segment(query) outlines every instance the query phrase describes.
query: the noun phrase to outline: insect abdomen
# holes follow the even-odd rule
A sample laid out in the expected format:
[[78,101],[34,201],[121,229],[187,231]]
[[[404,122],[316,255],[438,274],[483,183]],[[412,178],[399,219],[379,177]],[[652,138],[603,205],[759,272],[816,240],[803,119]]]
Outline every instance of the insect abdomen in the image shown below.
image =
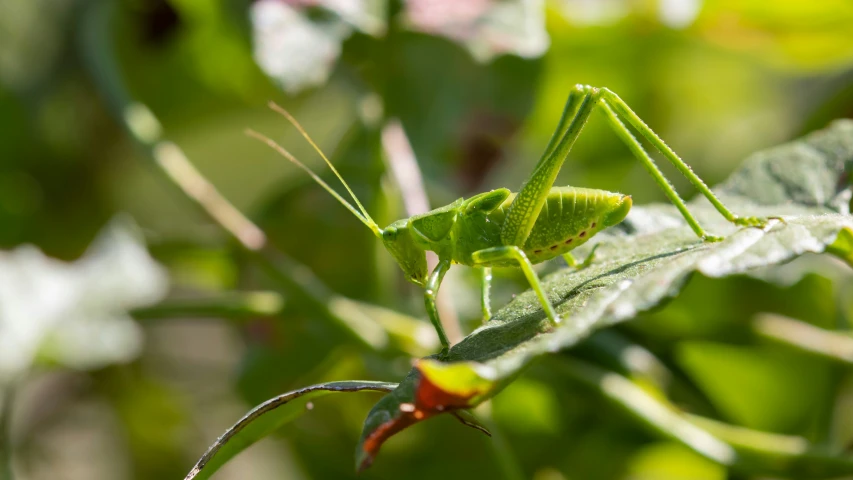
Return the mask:
[[[556,187],[551,189],[533,227],[523,247],[524,252],[532,263],[539,263],[563,254],[582,244],[609,224],[613,224],[613,212],[624,210],[617,222],[623,218],[630,206],[630,201],[624,201],[627,197],[621,194],[600,190],[571,187]],[[489,215],[490,220],[501,223],[514,197],[514,194],[505,200],[501,206]]]

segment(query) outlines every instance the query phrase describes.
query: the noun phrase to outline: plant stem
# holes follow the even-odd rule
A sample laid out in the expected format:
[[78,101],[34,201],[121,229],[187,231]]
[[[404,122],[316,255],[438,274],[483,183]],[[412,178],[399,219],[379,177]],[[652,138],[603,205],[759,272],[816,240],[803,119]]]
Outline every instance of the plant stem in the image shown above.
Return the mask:
[[125,87],[112,51],[108,25],[116,6],[114,2],[97,0],[92,2],[83,16],[80,41],[83,57],[100,92],[114,116],[130,136],[154,162],[160,173],[164,175],[186,195],[195,201],[201,209],[238,241],[244,249],[254,252],[260,252],[267,244],[265,234],[220,194],[216,188],[198,171],[178,146],[162,138],[162,129],[158,120],[146,105],[132,99]]
[[606,398],[620,407],[633,417],[663,436],[679,442],[703,456],[723,465],[730,466],[736,462],[736,453],[732,447],[712,435],[688,422],[672,409],[658,400],[625,377],[582,361],[561,357],[559,364],[560,369],[575,379],[595,389]]
[[13,480],[12,461],[11,426],[11,421],[13,406],[14,390],[11,384],[5,387],[0,393],[0,480]]
[[212,297],[172,300],[168,300],[152,306],[138,308],[131,311],[132,316],[138,320],[150,320],[174,318],[210,317],[236,319],[276,316],[283,311],[285,300],[279,293],[267,291],[256,291],[254,292],[233,292]]
[[756,333],[764,337],[806,353],[818,356],[846,366],[853,366],[853,336],[841,332],[822,329],[801,321],[774,314],[762,314],[757,317],[753,323]]
[[387,336],[381,326],[368,317],[334,306],[352,301],[333,292],[307,268],[270,245],[264,232],[230,203],[197,169],[177,145],[163,138],[160,123],[147,106],[131,98],[124,85],[111,48],[113,43],[109,35],[109,20],[117,4],[111,1],[95,0],[88,5],[82,21],[80,40],[82,55],[96,84],[112,113],[129,135],[158,168],[159,172],[175,185],[221,227],[237,240],[238,244],[271,278],[292,299],[336,325],[359,344],[372,350],[384,350],[388,347]]
[[487,401],[477,407],[476,411],[483,424],[488,428],[491,433],[491,439],[490,446],[496,462],[503,474],[505,480],[522,480],[526,478],[522,467],[500,427],[494,420],[491,407],[491,401]]
[[[418,165],[413,149],[400,121],[396,119],[390,119],[384,126],[381,133],[382,146],[387,158],[387,166],[400,192],[407,215],[412,216],[428,212],[430,209],[422,174]],[[458,343],[463,337],[462,329],[448,289],[439,290],[437,295],[436,304],[442,326],[451,344]],[[432,252],[427,252],[428,271],[432,271],[438,263],[438,257]]]
[[739,472],[793,478],[825,478],[853,474],[853,457],[836,455],[832,452],[812,446],[804,437],[774,434],[726,424],[718,421],[685,414],[668,403],[650,394],[625,377],[590,364],[561,356],[557,366],[575,380],[592,388],[640,422],[665,437],[679,442],[703,456]]

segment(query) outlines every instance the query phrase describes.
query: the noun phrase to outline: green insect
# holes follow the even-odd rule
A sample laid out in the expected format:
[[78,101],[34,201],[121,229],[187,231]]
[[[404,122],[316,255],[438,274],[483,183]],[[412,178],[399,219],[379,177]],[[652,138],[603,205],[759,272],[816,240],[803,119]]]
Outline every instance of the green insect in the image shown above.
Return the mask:
[[[374,232],[401,267],[408,280],[425,288],[425,307],[445,352],[450,347],[436,308],[436,296],[444,275],[454,263],[482,268],[482,305],[485,318],[490,318],[489,293],[492,267],[518,266],[522,269],[552,325],[556,326],[561,320],[544,292],[532,265],[563,255],[571,266],[576,263],[569,252],[584,243],[601,230],[619,223],[627,216],[632,204],[631,196],[600,190],[570,187],[552,187],[555,179],[573,144],[594,109],[598,107],[616,133],[641,162],[698,236],[705,241],[718,241],[723,238],[710,235],[699,225],[678,194],[625,124],[631,125],[671,162],[714,206],[725,219],[739,226],[765,226],[766,219],[738,216],[725,207],[700,178],[614,93],[608,89],[577,85],[570,93],[557,128],[533,172],[517,194],[505,188],[489,191],[413,217],[399,220],[382,229],[373,220],[329,160],[290,114],[273,103],[270,107],[287,118],[323,158],[354,200],[358,210],[346,201],[312,171],[274,141],[252,130],[247,133],[266,143],[302,169]],[[427,270],[426,251],[436,252],[439,261],[432,273]]]

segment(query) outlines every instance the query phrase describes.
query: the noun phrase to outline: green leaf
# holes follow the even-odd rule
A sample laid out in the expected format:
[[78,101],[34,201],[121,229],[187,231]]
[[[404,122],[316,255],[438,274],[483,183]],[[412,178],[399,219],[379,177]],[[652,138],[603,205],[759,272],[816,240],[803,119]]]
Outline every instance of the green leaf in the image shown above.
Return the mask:
[[588,363],[565,357],[554,356],[559,359],[552,363],[563,373],[589,387],[608,402],[663,438],[675,441],[708,459],[732,471],[776,478],[835,478],[853,472],[853,456],[844,454],[822,445],[810,445],[806,438],[793,435],[783,435],[731,425],[703,417],[688,414],[669,402],[648,391],[638,384],[623,376]]
[[811,324],[776,314],[764,313],[755,318],[753,328],[757,334],[803,353],[819,358],[829,360],[847,366],[853,366],[853,337],[848,330],[837,332],[823,329]]
[[844,120],[795,142],[755,154],[716,191],[724,203],[741,215],[780,216],[785,220],[771,220],[765,228],[737,228],[725,221],[704,198],[691,202],[690,209],[710,232],[727,236],[723,242],[707,243],[697,238],[674,207],[668,204],[636,207],[622,224],[598,235],[579,250],[581,255],[600,243],[593,265],[580,270],[564,269],[544,279],[543,288],[564,321],[560,326],[552,329],[532,291],[520,295],[477,330],[450,349],[447,366],[433,358],[422,359],[394,392],[381,399],[367,417],[356,457],[359,470],[369,466],[384,441],[402,429],[437,414],[472,407],[497,394],[538,357],[569,348],[594,331],[631,318],[677,295],[692,275],[697,272],[709,277],[723,277],[787,262],[805,253],[838,252],[828,248],[839,237],[853,232],[853,218],[850,214],[851,188],[847,178],[853,164],[853,121]]
[[677,362],[697,384],[724,417],[746,427],[771,431],[794,431],[798,425],[804,425],[814,413],[815,408],[826,395],[831,381],[829,369],[824,361],[776,348],[722,344],[704,341],[688,341],[679,343],[676,353]]
[[664,478],[670,480],[690,479],[695,480],[725,480],[726,472],[724,468],[698,455],[686,448],[675,443],[668,442],[649,445],[641,449],[638,453],[634,455],[627,469],[629,478],[646,479]]
[[311,408],[309,401],[335,393],[367,391],[390,392],[398,385],[393,383],[366,381],[340,381],[314,385],[280,395],[261,404],[252,410],[231,427],[221,436],[216,441],[200,459],[187,475],[184,480],[202,480],[210,478],[218,469],[239,453],[257,441],[273,432]]
[[847,262],[849,265],[853,266],[853,230],[848,228],[842,230],[839,234],[834,243],[827,248],[827,251],[836,255]]
[[[813,71],[848,65],[853,57],[853,45],[849,40],[849,28],[853,15],[853,5],[843,0],[830,0],[819,2],[803,2],[793,1],[775,2],[771,5],[758,0],[710,2],[703,10],[695,23],[702,36],[724,47],[749,54],[775,66],[800,70]],[[761,41],[747,41],[747,39],[760,37]]]

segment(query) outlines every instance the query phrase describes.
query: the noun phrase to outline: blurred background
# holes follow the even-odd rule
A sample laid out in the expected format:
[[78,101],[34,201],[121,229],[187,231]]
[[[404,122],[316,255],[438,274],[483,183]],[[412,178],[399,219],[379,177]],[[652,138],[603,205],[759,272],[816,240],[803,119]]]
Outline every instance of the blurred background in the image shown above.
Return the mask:
[[[499,186],[518,190],[551,136],[570,88],[577,83],[608,87],[619,95],[711,185],[721,181],[750,153],[794,138],[853,113],[853,5],[850,1],[663,0],[5,0],[0,3],[0,348],[0,385],[6,389],[3,423],[16,479],[181,479],[216,437],[254,405],[283,392],[323,381],[350,379],[400,381],[415,358],[437,350],[418,286],[409,285],[369,231],[292,164],[243,132],[248,127],[273,137],[334,184],[321,160],[287,122],[265,107],[272,99],[291,111],[333,161],[380,226],[423,208],[423,190],[431,208]],[[682,408],[739,426],[799,437],[840,452],[853,444],[853,383],[847,367],[766,340],[755,328],[763,313],[781,314],[826,329],[850,330],[853,313],[853,274],[832,260],[810,257],[756,276],[719,280],[696,278],[672,304],[612,330],[615,339],[657,357],[668,381],[656,387]],[[394,436],[364,478],[705,479],[745,478],[654,434],[579,382],[539,362],[479,413],[492,421],[495,441],[442,416]],[[379,394],[362,393],[319,400],[312,411],[239,456],[216,475],[218,479],[355,478],[352,456],[365,415]],[[638,204],[665,200],[653,180],[595,115],[561,171],[557,183],[630,193]],[[480,322],[476,277],[470,269],[455,268],[443,286],[444,316],[464,335]],[[499,307],[526,286],[516,271],[497,272],[492,305]],[[236,240],[175,185],[193,193],[241,238]],[[245,249],[261,238],[239,211],[263,230],[272,259]],[[684,196],[692,196],[688,183],[664,167]],[[595,363],[595,345],[574,353]],[[412,169],[411,151],[423,175]]]

